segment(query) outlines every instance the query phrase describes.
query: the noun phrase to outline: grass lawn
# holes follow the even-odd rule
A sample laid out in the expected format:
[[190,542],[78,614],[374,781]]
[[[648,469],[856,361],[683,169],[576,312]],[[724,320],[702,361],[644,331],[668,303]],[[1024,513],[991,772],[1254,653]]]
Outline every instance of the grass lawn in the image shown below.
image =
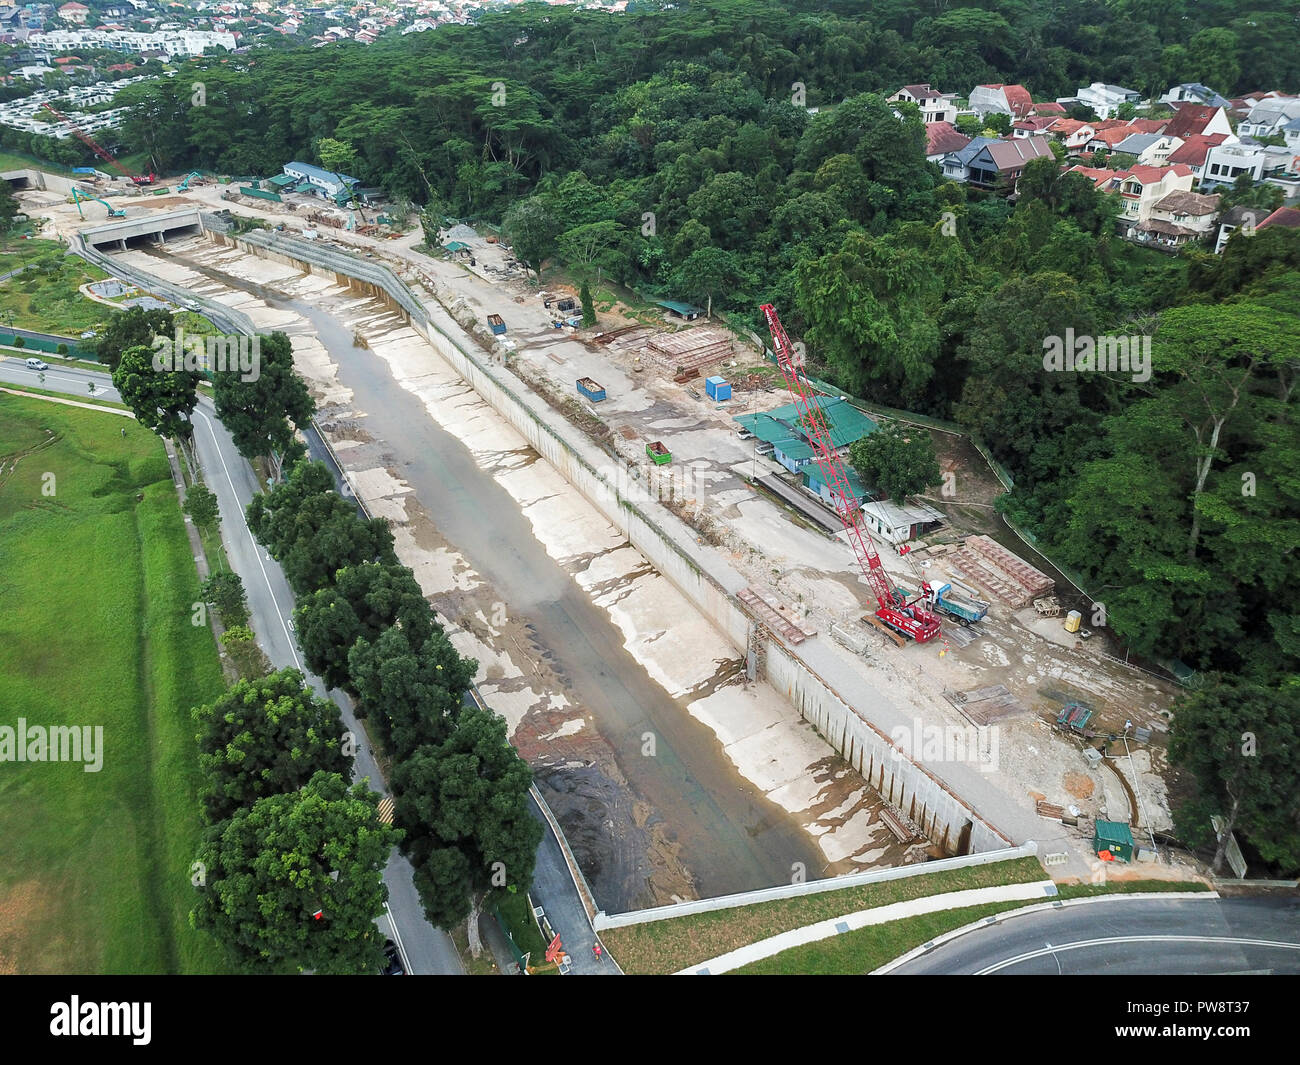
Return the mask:
[[[0,394],[0,700],[2,725],[102,725],[103,769],[88,774],[80,764],[0,762],[0,973],[203,973],[223,969],[217,943],[187,925],[193,894],[189,872],[201,830],[192,706],[210,700],[224,688],[211,630],[191,625],[191,605],[199,597],[197,576],[162,446],[153,434],[116,416]],[[46,472],[55,475],[53,496],[42,494]]]
[[626,973],[671,974],[691,965],[794,928],[865,909],[947,892],[1047,879],[1037,860],[1028,857],[1005,862],[926,874],[866,885],[603,931],[602,938]]
[[[792,949],[735,970],[736,975],[847,975],[868,973],[938,936],[985,917],[1032,904],[1027,902],[998,903],[932,913],[856,930]],[[1153,881],[1120,882],[1104,885],[1061,885],[1058,890],[1063,899],[1119,893],[1163,891],[1211,890],[1201,882]]]
[[102,279],[107,275],[79,258],[45,253],[32,265],[0,286],[0,319],[7,323],[12,314],[12,324],[18,327],[73,337],[103,323],[114,312],[111,308],[86,298],[77,290],[85,283]]

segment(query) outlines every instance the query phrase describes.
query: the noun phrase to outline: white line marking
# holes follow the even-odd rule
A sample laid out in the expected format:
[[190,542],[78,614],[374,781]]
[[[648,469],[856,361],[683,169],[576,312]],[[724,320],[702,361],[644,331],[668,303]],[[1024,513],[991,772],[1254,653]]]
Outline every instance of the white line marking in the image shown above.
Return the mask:
[[[239,506],[239,498],[225,460],[223,452],[210,420],[202,411],[196,408],[194,414],[201,418],[209,430],[215,448],[228,481],[239,515],[241,525],[254,545],[255,556],[259,554],[256,541],[247,525],[243,508]],[[301,669],[302,665],[298,657],[293,640],[289,633],[261,558],[258,556],[258,563],[283,631],[296,666]]]
[[386,900],[384,905],[398,950],[403,962],[404,967],[407,975],[414,975],[399,931],[388,902]]
[[1020,962],[1034,959],[1052,953],[1095,946],[1129,943],[1207,943],[1272,947],[1300,951],[1300,943],[1292,943],[1232,937],[1220,937],[1168,935],[1151,936],[1132,936],[1092,939],[1032,951],[1004,960],[977,972],[973,975],[988,975]]

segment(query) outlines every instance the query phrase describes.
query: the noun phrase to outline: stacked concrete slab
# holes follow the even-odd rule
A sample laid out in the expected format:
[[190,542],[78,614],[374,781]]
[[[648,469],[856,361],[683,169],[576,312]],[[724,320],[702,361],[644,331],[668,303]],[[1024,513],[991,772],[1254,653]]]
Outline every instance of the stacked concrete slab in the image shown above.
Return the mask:
[[656,336],[650,339],[647,345],[646,356],[649,362],[658,369],[675,374],[680,370],[688,372],[729,358],[732,353],[731,334],[708,328],[696,328],[676,333]]
[[962,548],[948,556],[949,561],[961,567],[962,573],[987,589],[996,597],[1014,608],[1026,606],[1036,598],[1051,593],[1054,588],[1054,580],[1035,568],[987,536],[977,535],[968,538]]

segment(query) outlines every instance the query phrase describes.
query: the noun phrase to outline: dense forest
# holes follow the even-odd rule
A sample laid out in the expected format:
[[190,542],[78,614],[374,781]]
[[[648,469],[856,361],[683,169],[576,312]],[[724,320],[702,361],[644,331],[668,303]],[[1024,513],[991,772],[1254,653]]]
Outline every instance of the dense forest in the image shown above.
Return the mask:
[[[483,16],[478,24],[321,50],[257,51],[245,58],[191,63],[177,78],[126,89],[125,148],[150,153],[159,169],[268,175],[293,158],[317,161],[350,147],[350,173],[442,216],[501,222],[526,261],[592,270],[643,293],[707,302],[737,325],[759,327],[758,304],[771,301],[829,378],[867,400],[960,421],[1012,472],[1016,488],[999,502],[1060,562],[1079,571],[1110,625],[1139,654],[1174,658],[1272,690],[1296,686],[1299,663],[1300,450],[1293,394],[1300,365],[1300,232],[1279,227],[1233,239],[1220,257],[1195,245],[1176,257],[1132,246],[1114,236],[1115,206],[1087,180],[1043,159],[1027,168],[1016,202],[949,183],[925,159],[925,128],[909,106],[900,120],[883,98],[903,84],[924,82],[965,96],[978,82],[1021,82],[1041,101],[1101,80],[1157,95],[1177,82],[1202,82],[1222,93],[1300,89],[1299,0],[1058,0],[999,0],[957,7],[939,0],[776,4],[746,0],[644,4],[623,15],[531,4]],[[1044,342],[1067,334],[1150,338],[1151,373],[1045,371]],[[193,82],[204,83],[206,105],[193,106]]]

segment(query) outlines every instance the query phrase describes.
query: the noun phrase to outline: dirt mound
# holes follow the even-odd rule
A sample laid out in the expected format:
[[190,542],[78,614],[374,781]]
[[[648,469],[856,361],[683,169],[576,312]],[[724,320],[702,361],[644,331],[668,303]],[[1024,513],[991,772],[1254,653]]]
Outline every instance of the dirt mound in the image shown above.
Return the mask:
[[1095,789],[1095,783],[1090,777],[1083,773],[1075,771],[1070,771],[1065,774],[1064,781],[1064,788],[1072,796],[1079,799],[1087,799],[1091,797]]

